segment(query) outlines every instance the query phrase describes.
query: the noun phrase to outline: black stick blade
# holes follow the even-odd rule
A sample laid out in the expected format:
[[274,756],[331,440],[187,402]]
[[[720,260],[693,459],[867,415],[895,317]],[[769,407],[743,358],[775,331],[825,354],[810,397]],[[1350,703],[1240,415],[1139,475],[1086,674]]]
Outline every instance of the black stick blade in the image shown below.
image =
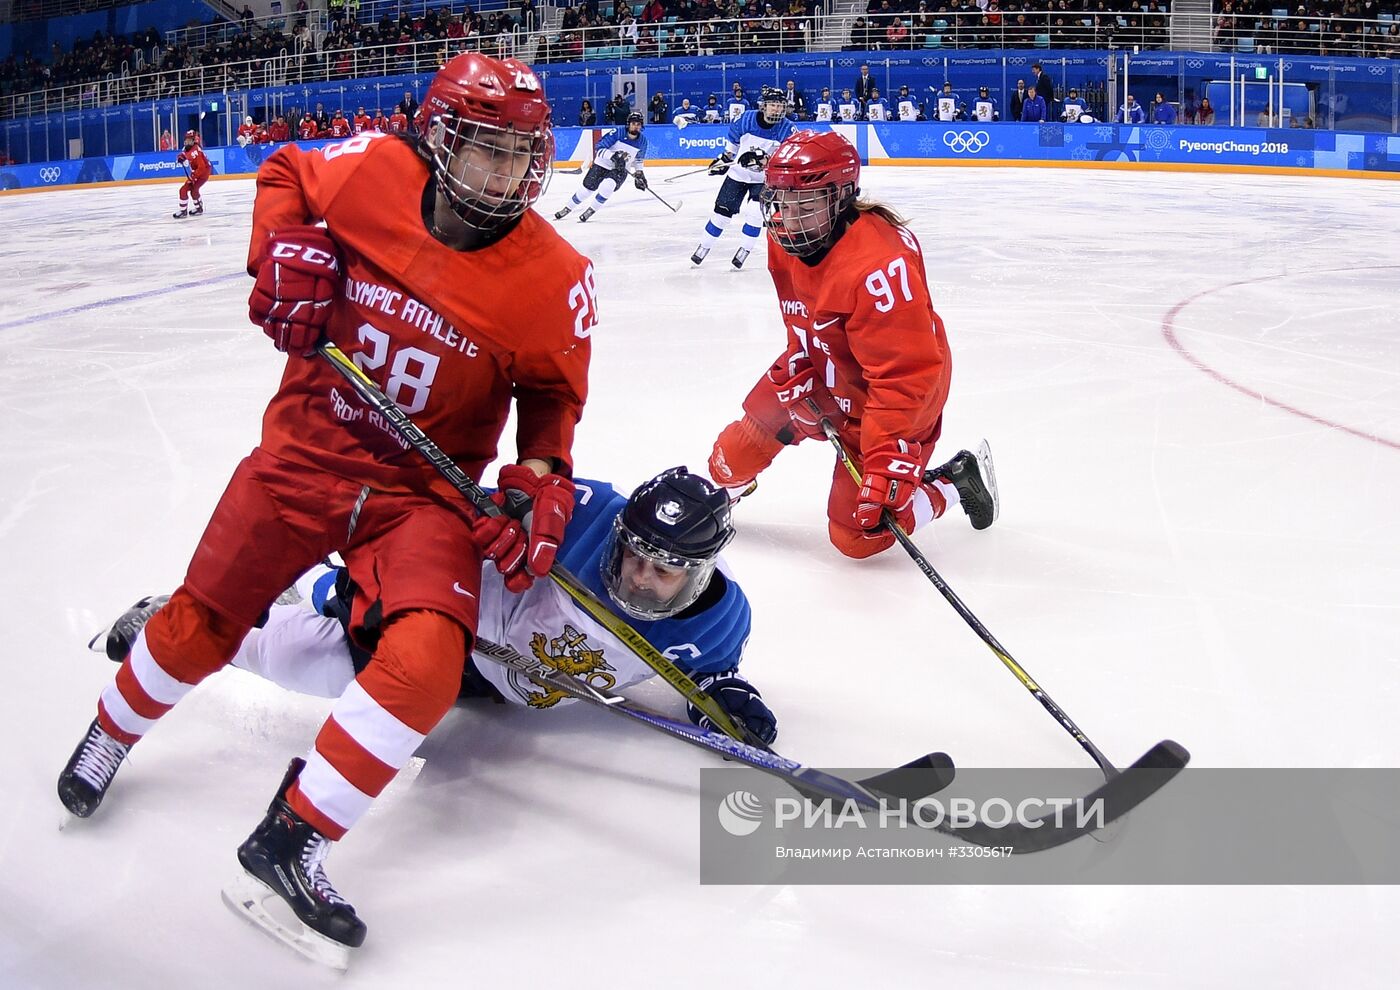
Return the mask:
[[956,771],[953,761],[946,753],[936,752],[919,757],[900,767],[862,779],[858,783],[871,791],[892,797],[915,801],[932,795],[946,788],[953,782]]

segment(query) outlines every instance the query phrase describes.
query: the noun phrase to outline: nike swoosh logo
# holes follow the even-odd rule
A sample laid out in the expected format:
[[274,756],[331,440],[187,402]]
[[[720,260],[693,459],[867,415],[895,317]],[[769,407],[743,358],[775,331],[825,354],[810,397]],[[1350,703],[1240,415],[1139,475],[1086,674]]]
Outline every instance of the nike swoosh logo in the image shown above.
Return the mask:
[[819,331],[824,329],[827,327],[839,322],[841,318],[839,317],[827,321],[818,323],[814,321],[813,328],[814,331]]
[[454,582],[453,588],[452,590],[457,593],[470,598],[476,598],[477,596],[472,592],[462,587],[459,582]]

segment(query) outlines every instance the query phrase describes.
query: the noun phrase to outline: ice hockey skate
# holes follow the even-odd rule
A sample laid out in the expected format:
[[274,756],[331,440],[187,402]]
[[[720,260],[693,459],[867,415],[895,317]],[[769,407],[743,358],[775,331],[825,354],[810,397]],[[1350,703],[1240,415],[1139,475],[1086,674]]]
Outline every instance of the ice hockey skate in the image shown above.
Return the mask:
[[940,479],[954,486],[958,492],[961,504],[974,529],[981,530],[988,528],[999,516],[999,496],[989,444],[984,439],[974,454],[964,449],[943,465],[926,472],[923,479],[926,484]]
[[130,748],[104,731],[95,718],[87,732],[58,778],[57,789],[60,799],[69,812],[79,818],[89,818],[100,805],[111,782]]
[[189,211],[189,216],[201,216],[204,212],[202,202],[195,202],[193,209]]
[[262,822],[236,852],[244,872],[223,888],[222,898],[229,908],[280,942],[312,960],[344,971],[348,965],[351,949],[361,946],[368,930],[349,903],[333,888],[322,867],[332,842],[296,814],[283,798],[306,764],[299,758],[293,760]]
[[737,270],[741,270],[743,266],[750,254],[750,250],[745,248],[738,249],[731,262],[732,266]]
[[553,217],[556,220],[561,220],[567,216],[572,212],[572,205],[566,205],[554,213]]
[[580,222],[587,222],[596,212],[596,208],[590,207],[583,211],[578,218]]
[[183,219],[189,217],[189,212],[187,208],[183,207],[180,210],[172,214],[172,218],[177,219]]
[[170,595],[144,596],[119,616],[108,628],[96,634],[88,643],[88,647],[95,652],[104,653],[111,660],[119,663],[125,659],[140,631],[153,615],[169,601]]
[[693,253],[690,260],[695,265],[700,265],[706,258],[710,250],[709,248],[703,245],[699,245]]

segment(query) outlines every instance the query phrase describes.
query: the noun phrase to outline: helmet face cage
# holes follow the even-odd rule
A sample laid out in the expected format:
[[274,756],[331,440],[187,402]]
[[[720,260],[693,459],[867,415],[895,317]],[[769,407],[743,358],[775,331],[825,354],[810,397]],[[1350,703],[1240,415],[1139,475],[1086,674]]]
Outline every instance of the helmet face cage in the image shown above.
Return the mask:
[[805,188],[778,188],[771,185],[765,186],[761,199],[761,207],[770,238],[786,253],[800,257],[813,254],[828,244],[835,230],[841,214],[856,196],[855,184],[849,183],[841,189],[832,184],[813,185]]
[[770,86],[764,86],[760,92],[759,106],[760,112],[766,121],[776,122],[782,119],[787,113],[787,99],[784,91]]
[[428,131],[428,142],[437,181],[453,212],[468,226],[489,234],[521,216],[541,197],[553,172],[553,135],[548,121],[531,130],[517,130],[514,125],[502,127],[446,113],[435,116]]
[[689,557],[664,550],[643,540],[628,528],[619,513],[615,520],[600,566],[602,579],[609,596],[630,617],[646,621],[663,619],[681,612],[695,602],[708,586],[718,562],[718,554],[705,558]]

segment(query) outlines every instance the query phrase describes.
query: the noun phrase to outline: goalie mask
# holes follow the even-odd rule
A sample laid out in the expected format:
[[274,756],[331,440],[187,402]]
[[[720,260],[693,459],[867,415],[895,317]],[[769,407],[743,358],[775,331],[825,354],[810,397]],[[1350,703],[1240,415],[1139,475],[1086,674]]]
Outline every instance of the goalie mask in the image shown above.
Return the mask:
[[779,145],[768,161],[761,203],[770,238],[786,253],[800,257],[811,255],[829,245],[835,236],[842,216],[854,203],[859,191],[860,160],[854,146],[834,132],[804,130],[795,134]]
[[433,78],[415,122],[428,152],[439,189],[454,213],[468,226],[490,234],[523,215],[540,198],[552,173],[553,145],[550,109],[536,75],[523,63],[515,59],[497,59],[471,51],[451,59]]
[[718,555],[734,536],[728,494],[684,467],[671,468],[636,489],[614,522],[600,565],[604,586],[616,605],[632,618],[653,621],[676,615],[694,603],[708,587],[718,562]]
[[760,115],[765,126],[771,126],[782,120],[787,112],[787,102],[785,92],[775,87],[766,85],[762,87],[759,102]]

